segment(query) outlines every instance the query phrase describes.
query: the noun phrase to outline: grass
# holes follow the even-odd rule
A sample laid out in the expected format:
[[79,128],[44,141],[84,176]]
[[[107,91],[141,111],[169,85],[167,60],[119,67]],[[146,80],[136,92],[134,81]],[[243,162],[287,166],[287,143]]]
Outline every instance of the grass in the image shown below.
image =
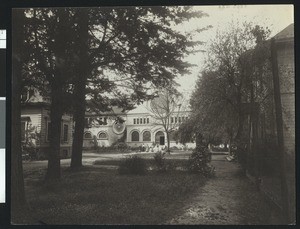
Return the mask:
[[[113,169],[109,169],[101,166],[91,166],[83,168],[77,172],[73,172],[67,169],[62,169],[62,179],[58,182],[50,184],[42,182],[45,170],[27,173],[25,172],[26,192],[28,202],[36,218],[48,224],[162,224],[169,220],[181,212],[184,205],[193,195],[199,187],[205,183],[205,179],[196,175],[192,175],[182,171],[173,171],[168,173],[162,174],[151,172],[144,176],[118,175],[117,170]],[[108,165],[119,162],[115,160],[98,162]]]

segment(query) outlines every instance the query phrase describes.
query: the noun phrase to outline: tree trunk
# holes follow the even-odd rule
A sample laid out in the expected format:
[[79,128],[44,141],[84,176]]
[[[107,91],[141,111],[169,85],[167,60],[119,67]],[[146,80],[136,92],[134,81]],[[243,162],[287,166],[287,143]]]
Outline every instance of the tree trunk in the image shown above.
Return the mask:
[[16,217],[15,216],[25,205],[26,201],[25,198],[24,183],[22,163],[21,138],[21,84],[22,64],[22,60],[21,58],[23,41],[24,39],[22,23],[24,20],[24,11],[19,9],[18,10],[14,9],[13,12],[13,27],[12,25],[13,33],[13,37],[12,44],[13,42],[12,57],[13,57],[12,64],[12,72],[13,76],[12,81],[12,91],[13,95],[11,98],[12,109],[11,124],[12,129],[11,136],[11,205],[12,221],[14,221]]
[[79,9],[77,14],[78,18],[79,34],[79,56],[80,64],[78,69],[78,73],[75,84],[74,95],[74,104],[75,106],[74,113],[75,129],[72,147],[71,168],[78,168],[82,166],[82,151],[84,128],[85,114],[86,106],[85,102],[86,90],[85,90],[87,78],[89,73],[88,52],[88,18],[87,9]]
[[70,67],[66,65],[67,56],[66,49],[68,41],[67,34],[67,26],[68,12],[66,9],[60,8],[57,13],[59,21],[57,25],[57,31],[55,35],[54,55],[56,60],[54,73],[55,77],[50,81],[51,93],[50,118],[50,149],[48,153],[48,167],[46,175],[46,180],[54,180],[59,179],[61,174],[60,169],[60,152],[61,130],[62,126],[61,124],[62,116],[65,110],[65,103],[66,99],[65,97],[64,88],[66,84],[67,76],[67,69]]
[[[75,106],[74,116],[75,126],[74,136],[72,146],[71,167],[72,168],[78,168],[82,166],[82,150],[83,142],[84,128],[85,108],[85,98],[84,87],[83,89],[77,88],[81,93],[79,92],[77,93],[78,103],[82,103]],[[85,88],[85,84],[81,84],[84,86]],[[78,99],[81,98],[80,100]]]
[[170,136],[169,138],[170,135],[168,131],[166,131],[167,139],[167,151],[169,155],[171,153],[170,148]]
[[238,142],[241,138],[241,137],[243,129],[243,119],[242,108],[241,93],[238,93],[237,100],[238,116],[238,124],[237,133],[235,138]]
[[60,171],[60,145],[61,131],[62,109],[62,105],[60,102],[61,88],[60,90],[57,85],[57,88],[53,88],[52,89],[52,100],[50,108],[50,121],[51,119],[50,128],[50,145],[48,155],[48,167],[46,175],[46,180],[52,180],[59,179],[61,174]]

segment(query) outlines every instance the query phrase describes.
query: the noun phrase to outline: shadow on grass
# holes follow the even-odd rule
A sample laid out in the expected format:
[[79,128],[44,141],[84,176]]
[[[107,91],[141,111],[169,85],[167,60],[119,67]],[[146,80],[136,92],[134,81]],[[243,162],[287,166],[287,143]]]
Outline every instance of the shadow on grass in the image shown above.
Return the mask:
[[[32,172],[26,178],[26,187],[27,199],[30,206],[34,211],[35,217],[48,224],[162,224],[167,221],[175,215],[181,212],[184,205],[205,182],[204,178],[194,174],[176,170],[161,174],[151,171],[144,176],[124,175],[119,175],[117,170],[104,168],[97,166],[85,166],[75,171],[68,169],[62,169],[62,177],[60,181],[49,183],[42,182],[43,176],[39,175],[38,170],[36,173]],[[103,161],[99,164],[111,165],[118,162],[113,160],[111,161]],[[39,182],[29,182],[36,179]]]

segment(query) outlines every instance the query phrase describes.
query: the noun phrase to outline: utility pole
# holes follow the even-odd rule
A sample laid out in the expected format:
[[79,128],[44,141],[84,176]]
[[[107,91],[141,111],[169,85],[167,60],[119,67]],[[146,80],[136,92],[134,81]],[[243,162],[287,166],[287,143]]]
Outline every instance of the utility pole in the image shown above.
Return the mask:
[[281,192],[282,210],[284,223],[289,224],[289,202],[287,182],[286,173],[286,158],[284,150],[284,143],[283,128],[282,109],[280,89],[279,75],[277,57],[277,50],[276,43],[273,37],[271,40],[271,59],[273,79],[274,93],[275,110],[276,118],[277,134],[278,144],[278,148],[280,156],[280,170],[281,188]]

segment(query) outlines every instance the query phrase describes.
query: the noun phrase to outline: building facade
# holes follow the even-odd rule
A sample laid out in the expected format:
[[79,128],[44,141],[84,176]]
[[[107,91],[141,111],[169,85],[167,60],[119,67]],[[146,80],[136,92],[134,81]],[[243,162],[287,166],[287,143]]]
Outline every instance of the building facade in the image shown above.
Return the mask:
[[[23,92],[22,97],[21,122],[21,135],[23,150],[29,152],[33,153],[37,159],[46,159],[49,152],[50,114],[50,101],[46,98],[42,97],[36,89],[30,89]],[[61,158],[65,158],[70,157],[71,153],[72,142],[73,120],[72,116],[68,114],[64,114],[61,121],[61,139],[60,152]]]
[[[99,114],[86,113],[86,126],[84,134],[84,141],[83,146],[87,148],[94,147],[96,142],[97,146],[104,147],[113,145],[119,142],[124,142],[129,146],[135,148],[144,145],[145,147],[154,145],[167,146],[167,134],[164,128],[156,118],[154,118],[149,109],[149,102],[144,103],[131,111],[125,112],[120,112],[120,110],[115,110],[111,112]],[[188,117],[188,112],[183,111],[171,113],[169,119],[169,129],[174,129]],[[175,140],[172,132],[170,135],[170,147],[182,148],[184,146]],[[187,147],[191,148],[195,147],[195,143],[187,143]],[[117,117],[120,117],[123,121],[122,123],[118,121]]]

